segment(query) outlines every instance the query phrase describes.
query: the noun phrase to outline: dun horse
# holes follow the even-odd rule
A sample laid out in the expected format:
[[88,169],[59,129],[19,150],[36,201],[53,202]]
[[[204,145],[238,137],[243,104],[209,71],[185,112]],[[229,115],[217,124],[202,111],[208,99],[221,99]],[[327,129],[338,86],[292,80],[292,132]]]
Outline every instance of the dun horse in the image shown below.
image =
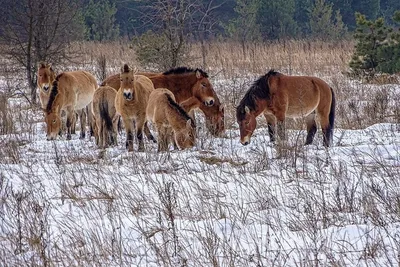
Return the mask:
[[250,139],[256,127],[256,117],[263,112],[268,124],[268,129],[271,141],[275,141],[275,127],[277,122],[277,126],[278,135],[281,139],[285,139],[284,126],[285,117],[294,118],[305,117],[307,126],[307,135],[305,144],[311,144],[317,129],[315,115],[317,115],[319,119],[323,133],[324,146],[327,147],[331,144],[333,134],[335,111],[335,96],[331,87],[325,82],[319,78],[306,76],[289,76],[270,70],[268,73],[256,80],[239,104],[236,111],[236,116],[240,131],[240,142],[244,145],[250,144]]
[[[214,89],[208,78],[208,74],[200,69],[192,69],[184,67],[178,67],[162,73],[137,73],[149,77],[153,83],[155,88],[167,88],[173,93],[177,102],[188,112],[198,108],[204,113],[206,121],[206,127],[212,134],[217,136],[222,134],[224,131],[224,110]],[[103,81],[102,85],[106,84],[116,89],[119,89],[120,85],[119,75],[113,75]]]
[[115,89],[109,86],[100,86],[95,92],[93,97],[92,106],[92,110],[94,118],[95,126],[94,133],[96,141],[96,145],[102,148],[108,147],[110,145],[117,145],[117,133],[118,119],[119,117],[116,112],[115,104],[115,100],[117,92]]
[[50,90],[53,82],[55,79],[55,73],[50,64],[47,64],[43,62],[40,62],[38,68],[37,79],[37,83],[39,90],[39,97],[42,109],[46,109],[50,94]]
[[[173,93],[169,90],[164,88],[160,88],[151,92],[146,111],[148,120],[153,122],[158,132],[158,151],[167,151],[171,142],[177,145],[179,149],[186,149],[194,146],[195,142],[196,127],[194,121],[175,100]],[[173,136],[174,140],[170,140]]]
[[[93,98],[94,93],[98,86],[95,77],[86,71],[73,71],[71,72],[64,72],[58,75],[57,76],[52,84],[48,102],[46,106],[45,115],[45,121],[47,125],[47,139],[51,140],[55,139],[61,128],[61,111],[66,110],[67,119],[66,123],[67,129],[67,140],[71,139],[72,127],[75,123],[75,110],[81,110],[85,108],[89,105]],[[86,122],[86,116],[85,112],[81,112],[80,117],[81,127],[80,138],[85,138]],[[91,124],[91,114],[89,114],[89,121]]]
[[139,144],[139,151],[144,151],[143,132],[144,131],[149,140],[155,141],[146,124],[146,109],[150,94],[154,89],[152,81],[144,75],[135,75],[135,72],[129,68],[129,67],[126,63],[121,70],[120,77],[120,87],[117,93],[115,101],[116,112],[121,115],[126,131],[126,146],[129,151],[133,151],[133,129],[136,125],[136,134]]

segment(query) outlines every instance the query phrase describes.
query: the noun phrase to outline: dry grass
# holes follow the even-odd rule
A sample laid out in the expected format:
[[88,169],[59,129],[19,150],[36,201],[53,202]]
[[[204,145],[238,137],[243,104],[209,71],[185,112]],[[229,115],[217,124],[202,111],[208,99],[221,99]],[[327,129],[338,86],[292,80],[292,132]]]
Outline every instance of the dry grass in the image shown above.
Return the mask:
[[[361,136],[363,148],[359,148],[347,139],[340,137],[330,151],[320,149],[321,134],[315,136],[317,146],[303,147],[305,133],[292,129],[305,129],[302,120],[288,122],[289,139],[285,146],[276,147],[269,144],[261,117],[252,148],[238,146],[238,134],[234,108],[257,76],[272,68],[287,74],[315,75],[325,79],[336,92],[337,104],[336,137],[346,129],[363,129],[375,123],[394,122],[400,124],[399,94],[398,85],[385,82],[372,85],[353,80],[344,74],[353,49],[353,42],[326,43],[315,41],[287,41],[264,44],[250,44],[245,47],[229,42],[214,42],[206,45],[207,65],[202,67],[200,45],[193,44],[190,50],[192,60],[186,66],[204,68],[209,74],[226,112],[227,137],[211,138],[204,130],[200,131],[197,148],[189,152],[156,154],[154,146],[145,153],[126,153],[122,145],[114,150],[96,150],[94,143],[87,140],[72,140],[68,142],[45,142],[44,137],[41,111],[31,108],[22,94],[23,82],[12,77],[13,72],[3,67],[0,71],[0,167],[0,266],[138,266],[304,266],[349,266],[349,262],[361,266],[398,266],[392,259],[399,259],[400,239],[395,231],[400,217],[399,173],[398,158],[384,149],[394,149],[385,138],[397,135],[399,128],[385,129],[370,136]],[[86,69],[95,73],[100,83],[102,77],[116,73],[124,63],[136,65],[135,54],[127,41],[106,44],[90,43],[75,44],[71,49],[82,51],[75,63],[65,66],[56,66],[56,70]],[[347,226],[360,241],[346,234],[339,240],[336,235]],[[364,151],[366,145],[376,145],[377,149]],[[147,66],[137,66],[143,71]]]

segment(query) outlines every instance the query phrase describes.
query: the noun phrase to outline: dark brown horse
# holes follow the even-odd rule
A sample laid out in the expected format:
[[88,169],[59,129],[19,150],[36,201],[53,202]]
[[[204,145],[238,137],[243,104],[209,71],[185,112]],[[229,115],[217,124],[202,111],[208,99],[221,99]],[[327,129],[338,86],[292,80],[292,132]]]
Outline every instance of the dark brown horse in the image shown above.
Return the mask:
[[305,118],[308,132],[305,144],[311,144],[317,129],[315,115],[317,115],[319,119],[323,133],[324,146],[327,147],[331,144],[333,134],[335,111],[335,96],[331,87],[325,82],[317,77],[301,76],[289,76],[270,70],[268,73],[260,77],[251,87],[246,93],[237,108],[236,115],[240,130],[240,142],[244,145],[249,144],[252,134],[256,127],[256,117],[263,112],[268,124],[268,129],[271,141],[275,141],[275,126],[278,125],[277,129],[278,135],[281,139],[285,139],[284,126],[285,117],[294,118]]
[[[212,134],[217,136],[222,134],[225,130],[224,125],[224,109],[220,102],[218,97],[211,84],[207,73],[200,69],[194,69],[183,67],[178,67],[162,73],[137,73],[137,75],[143,75],[149,78],[153,83],[155,88],[166,88],[173,92],[174,95],[177,102],[188,112],[198,108],[204,113],[206,121],[206,127]],[[108,85],[118,90],[120,87],[120,79],[119,74],[108,77],[101,85]]]

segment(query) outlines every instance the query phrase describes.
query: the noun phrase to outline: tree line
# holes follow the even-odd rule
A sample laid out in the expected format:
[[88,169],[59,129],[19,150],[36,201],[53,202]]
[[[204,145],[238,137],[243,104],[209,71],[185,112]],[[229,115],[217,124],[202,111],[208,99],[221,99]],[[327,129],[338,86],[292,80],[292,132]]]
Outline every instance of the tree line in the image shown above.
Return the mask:
[[[250,42],[262,42],[270,40],[300,38],[317,38],[323,40],[335,40],[353,36],[365,43],[375,36],[366,38],[362,36],[382,24],[390,29],[395,29],[396,20],[393,16],[396,10],[400,10],[400,0],[21,0],[17,1],[7,0],[0,0],[3,11],[0,21],[0,43],[4,54],[24,68],[31,92],[32,101],[36,102],[36,66],[38,61],[46,61],[56,63],[68,59],[67,47],[73,41],[81,41],[86,40],[103,42],[125,38],[132,40],[133,47],[137,47],[139,61],[151,64],[158,64],[158,68],[165,69],[179,65],[187,54],[187,44],[193,41],[198,42],[204,47],[206,41],[216,39],[233,40],[243,44]],[[367,64],[362,53],[355,55],[352,66],[377,68],[377,62],[385,61],[377,59],[374,52],[369,51],[371,60]],[[386,43],[379,53],[389,57],[392,52],[398,53],[398,48],[388,47],[386,40],[393,31],[387,30],[376,43],[372,42],[367,48]],[[396,35],[390,45],[398,45]],[[364,21],[375,22],[370,24]],[[386,69],[397,70],[391,67]]]

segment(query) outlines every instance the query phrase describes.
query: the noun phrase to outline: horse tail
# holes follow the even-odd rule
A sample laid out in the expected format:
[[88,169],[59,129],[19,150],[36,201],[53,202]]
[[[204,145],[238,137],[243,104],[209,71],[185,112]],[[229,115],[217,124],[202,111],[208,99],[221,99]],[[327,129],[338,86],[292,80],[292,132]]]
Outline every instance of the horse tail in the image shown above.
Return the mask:
[[103,101],[99,103],[99,108],[100,116],[105,123],[106,127],[108,131],[112,131],[113,129],[113,125],[112,120],[109,114],[108,109],[108,103],[105,101]]
[[336,103],[335,94],[332,88],[330,88],[331,90],[332,98],[330,110],[329,117],[329,132],[328,134],[330,138],[330,140],[333,140],[333,131],[334,127],[335,113],[335,109]]

